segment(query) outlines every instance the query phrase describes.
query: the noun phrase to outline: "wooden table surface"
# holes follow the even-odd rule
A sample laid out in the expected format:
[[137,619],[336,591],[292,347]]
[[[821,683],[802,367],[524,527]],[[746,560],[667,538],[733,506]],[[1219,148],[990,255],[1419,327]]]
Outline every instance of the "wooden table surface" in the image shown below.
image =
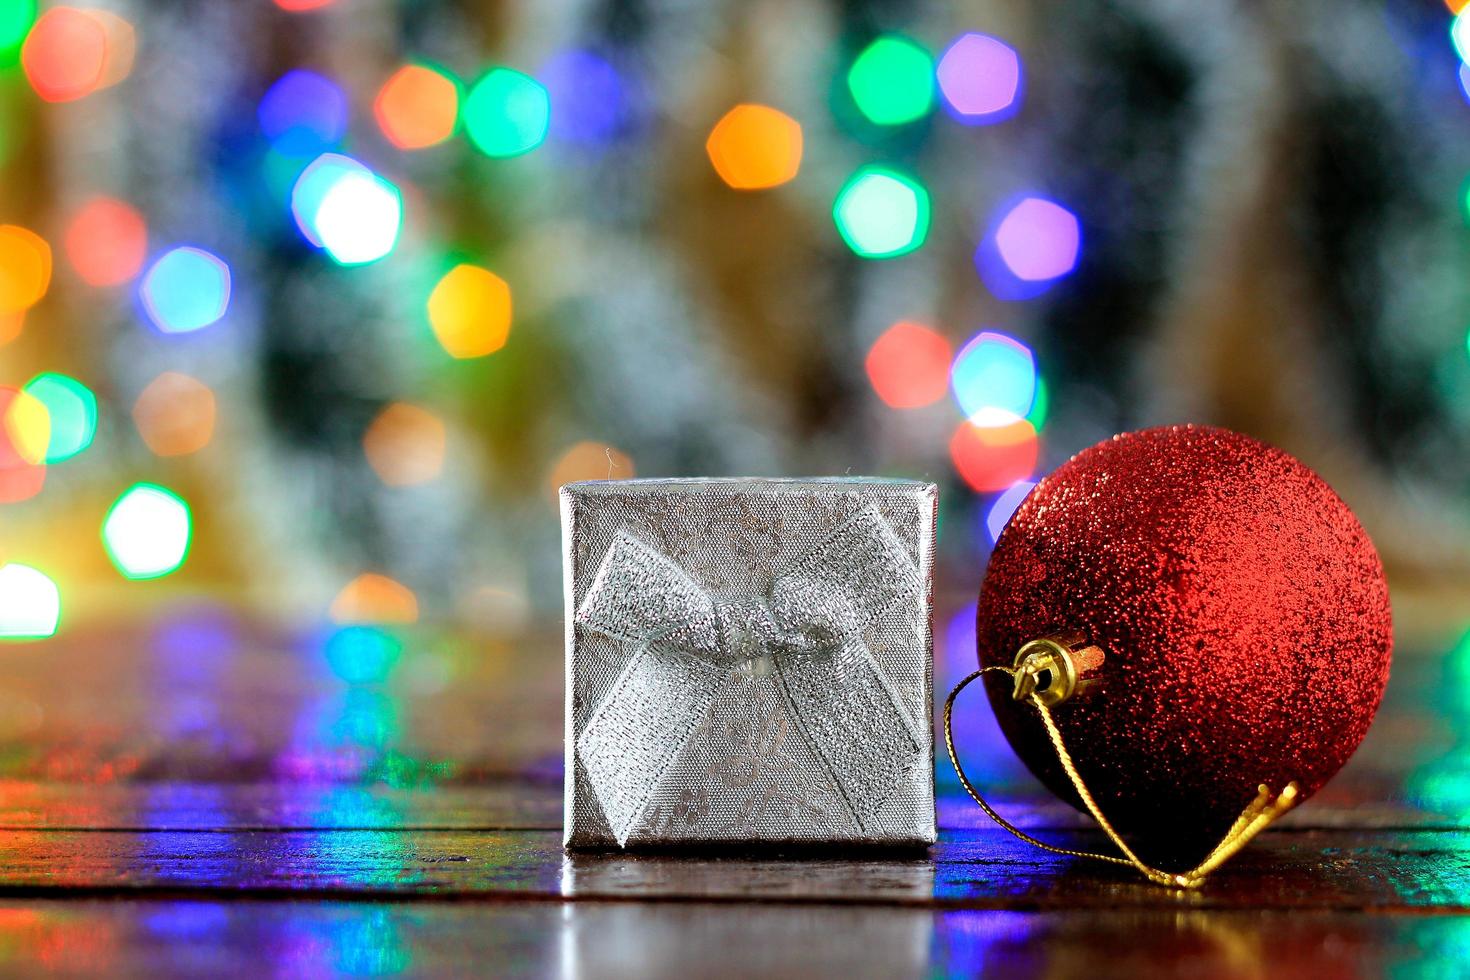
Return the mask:
[[[1470,760],[1459,747],[1470,726],[1470,697],[1453,682],[1470,676],[1470,648],[1401,652],[1385,706],[1362,751],[1325,792],[1260,839],[1197,893],[1160,890],[1123,871],[1049,855],[1007,836],[961,796],[941,763],[940,843],[927,854],[797,857],[566,855],[560,847],[561,655],[555,634],[508,641],[414,629],[395,658],[365,640],[325,655],[326,631],[270,631],[212,605],[182,604],[146,621],[76,628],[55,641],[0,647],[0,972],[171,976],[413,974],[627,977],[995,975],[1253,977],[1461,976],[1470,957]],[[1045,797],[1008,756],[978,700],[963,729],[976,769],[1018,823],[1068,846],[1099,848],[1105,842],[1077,814]],[[964,655],[942,656],[939,685],[962,670]]]

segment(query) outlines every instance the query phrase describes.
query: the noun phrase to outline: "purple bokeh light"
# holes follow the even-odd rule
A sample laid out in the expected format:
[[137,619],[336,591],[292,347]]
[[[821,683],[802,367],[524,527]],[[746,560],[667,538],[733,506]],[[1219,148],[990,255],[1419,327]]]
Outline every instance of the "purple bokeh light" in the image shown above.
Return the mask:
[[608,143],[627,130],[631,114],[628,88],[618,70],[601,54],[585,49],[570,49],[552,56],[541,68],[537,76],[548,90],[552,107],[550,129],[553,138],[573,143],[595,145]]
[[1038,196],[1027,196],[1001,211],[1002,216],[983,239],[975,254],[976,267],[986,285],[999,298],[1005,300],[1027,299],[1042,294],[1057,280],[1071,273],[1076,267],[1081,247],[1080,223],[1070,210],[1055,202]]
[[997,123],[1012,116],[1019,109],[1022,84],[1022,67],[1017,51],[998,39],[981,33],[965,33],[952,42],[941,58],[936,69],[937,80],[947,108],[959,122],[974,125]]

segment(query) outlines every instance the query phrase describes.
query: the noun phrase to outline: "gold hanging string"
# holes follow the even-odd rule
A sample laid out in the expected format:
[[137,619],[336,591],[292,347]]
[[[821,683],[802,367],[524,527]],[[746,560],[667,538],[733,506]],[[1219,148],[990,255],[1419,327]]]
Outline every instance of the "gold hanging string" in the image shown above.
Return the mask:
[[1255,799],[1244,810],[1218,844],[1198,866],[1179,875],[1152,868],[1137,856],[1108,821],[1077,771],[1049,708],[1033,685],[1017,686],[1018,691],[1026,691],[1025,700],[1037,709],[1059,760],[1072,785],[1093,817],[1123,856],[1119,856],[1055,847],[1025,833],[997,813],[981,796],[967,777],[958,758],[952,731],[952,709],[957,696],[972,682],[987,672],[1003,672],[1015,680],[1021,671],[1006,666],[989,666],[971,673],[952,690],[945,703],[943,717],[946,746],[952,763],[966,791],[992,820],[1021,840],[1052,853],[1134,867],[1153,883],[1169,887],[1197,888],[1209,874],[1241,849],[1270,824],[1297,804],[1299,790],[1295,782],[1288,783],[1281,793],[1274,795],[1266,785],[1260,785]]

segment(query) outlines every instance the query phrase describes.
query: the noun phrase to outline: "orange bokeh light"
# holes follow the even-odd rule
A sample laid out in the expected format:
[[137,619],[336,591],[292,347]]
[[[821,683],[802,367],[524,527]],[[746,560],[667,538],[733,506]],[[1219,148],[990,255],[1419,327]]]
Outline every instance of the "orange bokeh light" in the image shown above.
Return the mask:
[[390,486],[409,486],[427,482],[437,477],[442,470],[446,454],[447,436],[445,425],[438,417],[423,408],[405,403],[394,403],[387,406],[370,425],[363,437],[363,447],[370,465],[384,483]]
[[147,244],[147,229],[143,218],[135,209],[122,201],[106,197],[94,197],[74,213],[65,231],[64,246],[68,258],[80,277],[91,286],[106,286],[120,284],[136,277],[145,259]]
[[1458,15],[1465,7],[1470,0],[1445,0],[1445,4],[1451,13]]
[[215,429],[217,412],[216,399],[210,388],[195,378],[175,372],[163,372],[141,392],[133,407],[132,416],[136,427],[145,444],[158,456],[167,457],[186,455],[199,451],[211,442]]
[[548,476],[549,491],[553,499],[557,498],[561,486],[565,483],[588,480],[614,479],[627,479],[636,475],[632,459],[624,453],[604,443],[589,441],[583,441],[575,444],[563,453],[554,464]]
[[412,591],[397,581],[379,574],[365,573],[352,580],[340,591],[331,604],[329,615],[334,622],[341,624],[406,624],[416,622],[419,614],[417,599]]
[[90,12],[68,7],[56,7],[47,11],[35,22],[22,47],[21,62],[28,80],[38,95],[48,102],[63,102],[79,99],[96,90],[102,83],[108,59],[108,32],[102,21]]
[[44,296],[50,281],[52,270],[52,258],[50,246],[39,236],[30,230],[14,225],[0,225],[0,314],[20,313],[32,306]]
[[375,119],[387,139],[401,149],[416,149],[428,147],[442,142],[453,134],[459,111],[459,88],[453,80],[430,68],[420,65],[406,65],[393,74],[383,85],[376,96],[373,108]]
[[136,51],[136,36],[132,24],[117,14],[107,10],[97,9],[87,9],[82,12],[93,19],[103,31],[105,42],[103,62],[100,74],[93,91],[99,90],[118,84],[131,73]]
[[912,322],[900,321],[880,335],[870,349],[865,362],[866,372],[875,391],[883,402],[894,408],[916,408],[932,404],[944,397],[948,389],[950,364],[953,358],[953,349],[948,339],[931,328]]
[[979,492],[994,492],[1006,489],[1018,481],[1030,477],[1036,466],[1039,447],[1035,428],[1024,418],[1001,426],[982,426],[966,421],[957,428],[949,443],[950,456],[957,472],[971,488]]
[[776,109],[756,104],[741,104],[732,109],[715,125],[706,143],[706,150],[717,173],[732,188],[747,190],[774,187],[793,179],[799,170],[803,146],[801,126],[797,121]]

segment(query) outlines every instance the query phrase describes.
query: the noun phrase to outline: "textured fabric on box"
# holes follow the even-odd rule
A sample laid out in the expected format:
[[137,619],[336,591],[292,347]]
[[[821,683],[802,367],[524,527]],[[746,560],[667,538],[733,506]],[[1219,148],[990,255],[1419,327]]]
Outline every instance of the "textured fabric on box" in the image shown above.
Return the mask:
[[931,647],[929,617],[935,493],[931,484],[849,478],[832,480],[616,481],[573,484],[563,489],[568,624],[567,843],[572,846],[709,841],[852,840],[918,844],[933,841],[932,758],[929,718]]

